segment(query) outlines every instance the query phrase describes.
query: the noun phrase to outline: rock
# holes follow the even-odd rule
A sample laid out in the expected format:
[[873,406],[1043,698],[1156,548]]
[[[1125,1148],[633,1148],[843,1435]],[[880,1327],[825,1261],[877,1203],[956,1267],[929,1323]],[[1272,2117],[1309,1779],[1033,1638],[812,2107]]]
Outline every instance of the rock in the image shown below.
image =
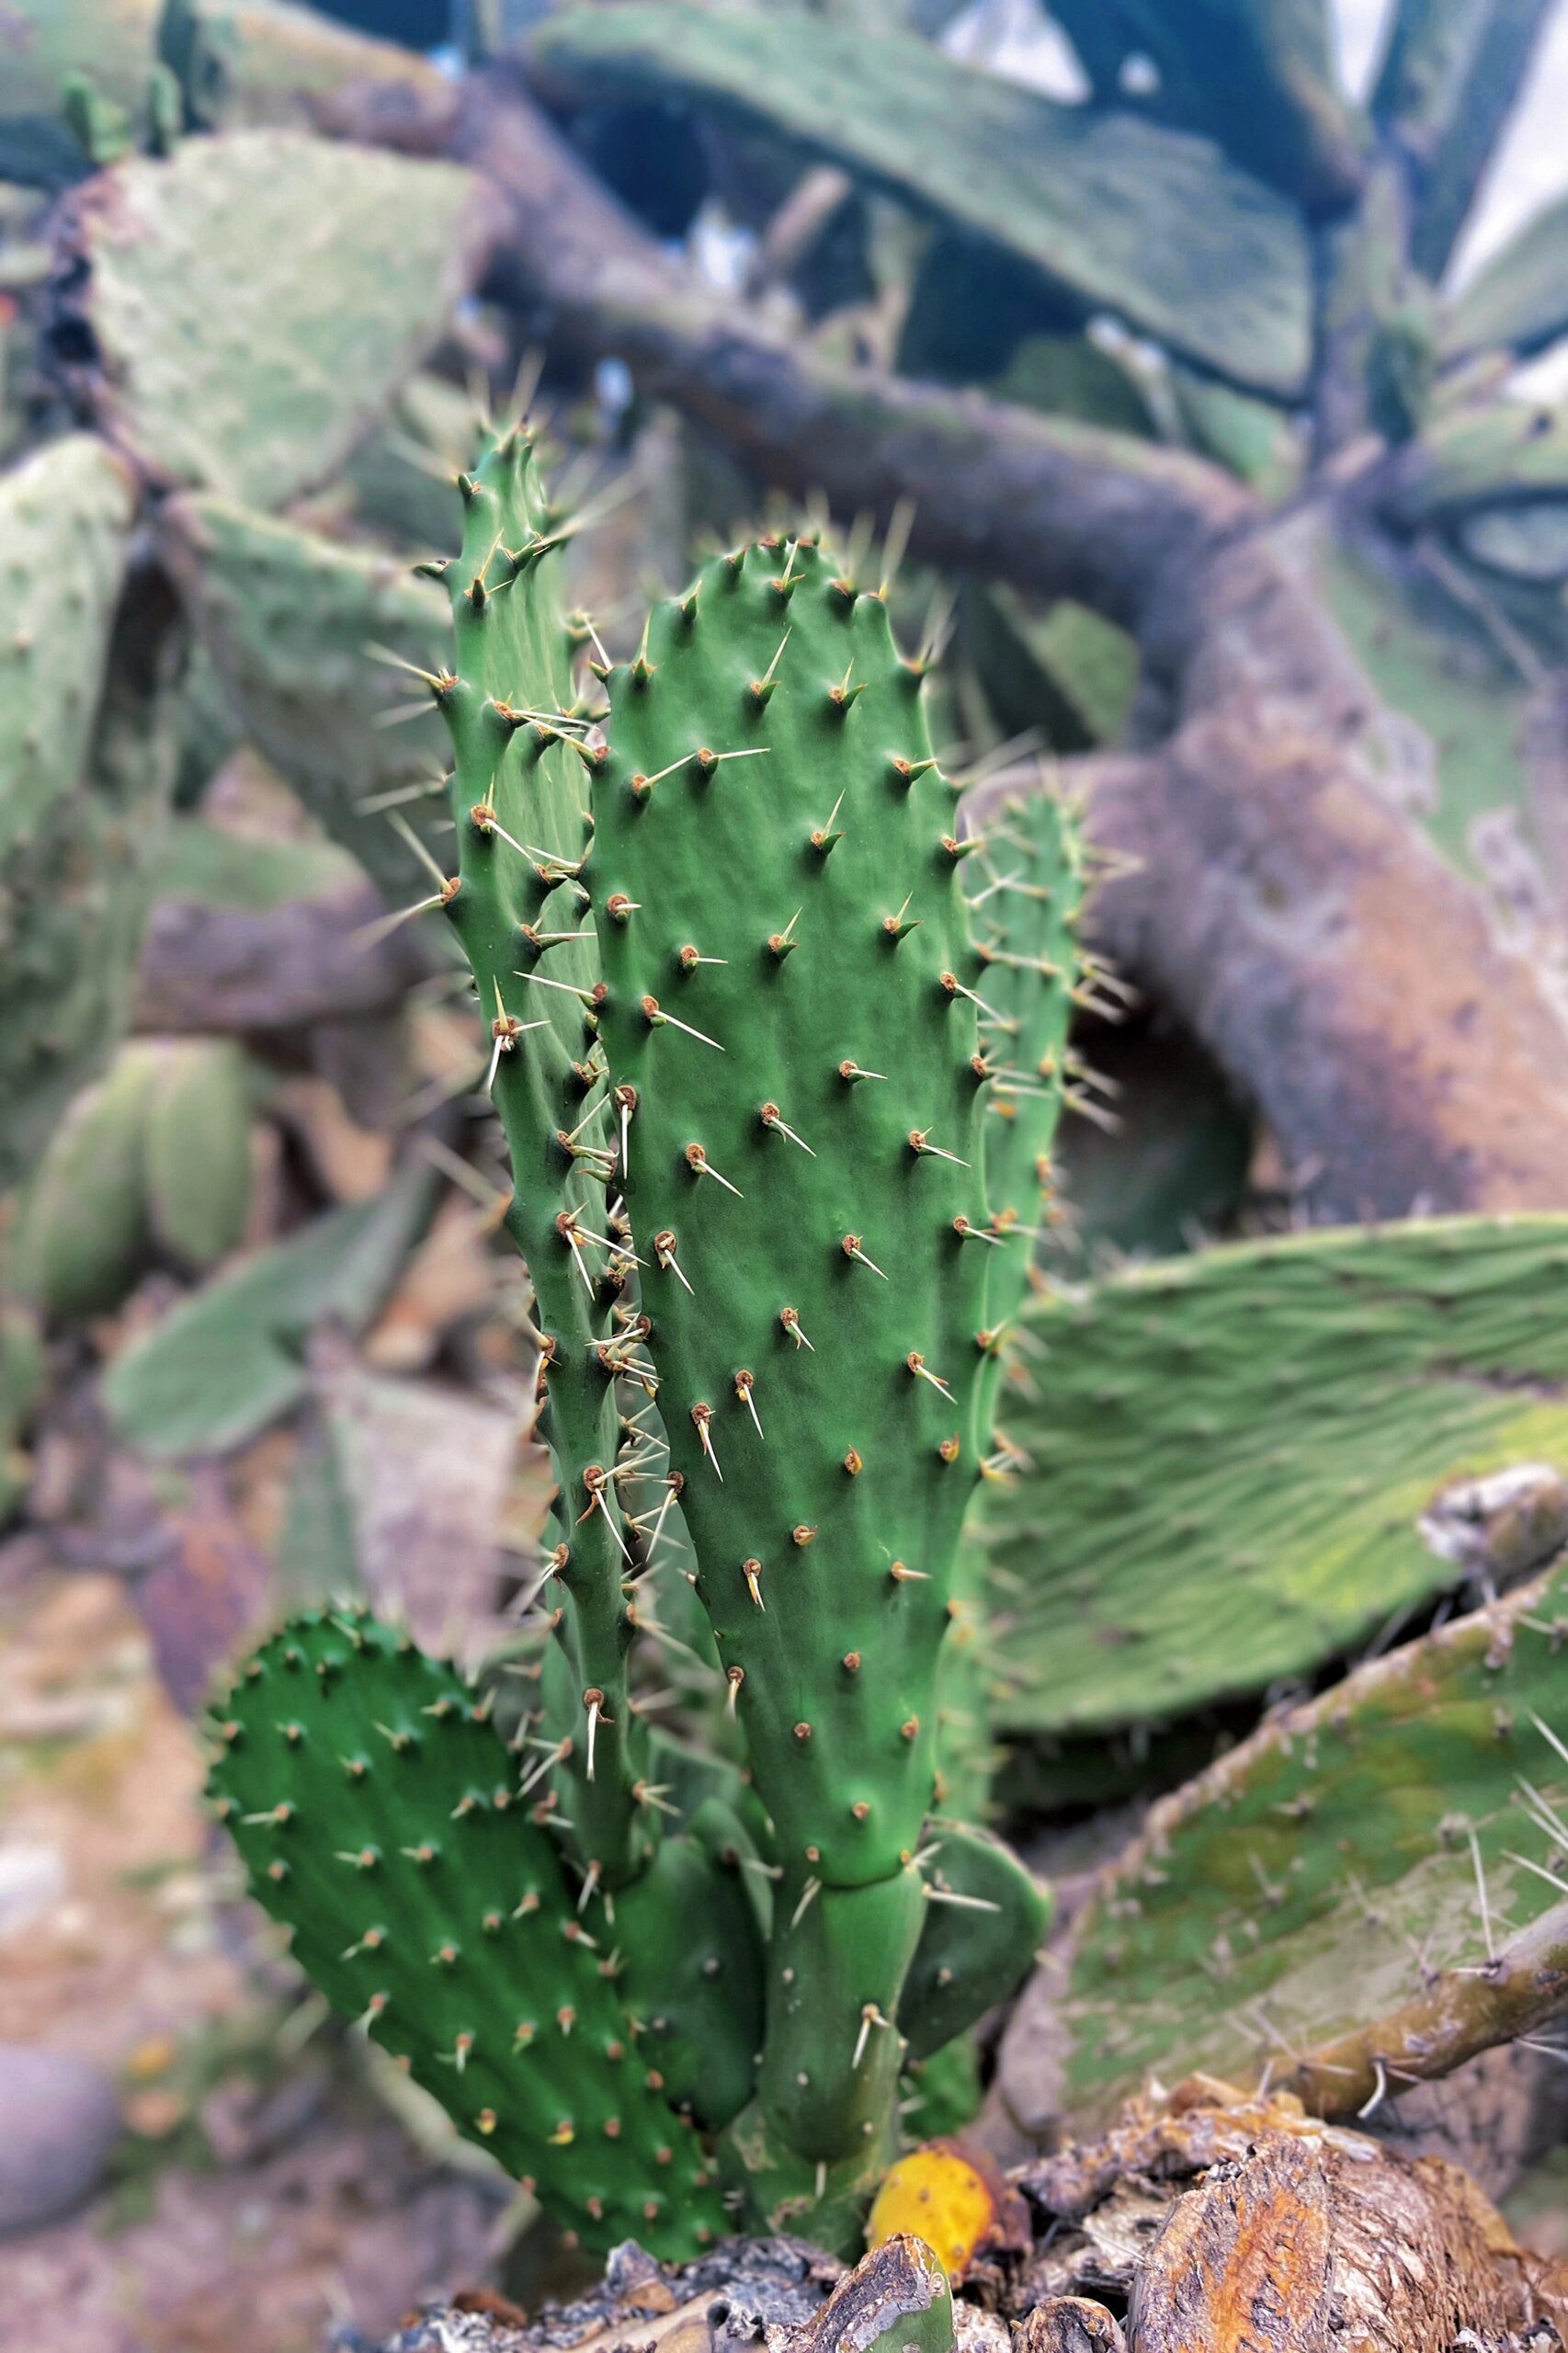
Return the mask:
[[96,2188],[120,2129],[119,2103],[112,2082],[100,2070],[65,2054],[28,2046],[0,2044],[0,2235],[37,2228],[72,2212]]

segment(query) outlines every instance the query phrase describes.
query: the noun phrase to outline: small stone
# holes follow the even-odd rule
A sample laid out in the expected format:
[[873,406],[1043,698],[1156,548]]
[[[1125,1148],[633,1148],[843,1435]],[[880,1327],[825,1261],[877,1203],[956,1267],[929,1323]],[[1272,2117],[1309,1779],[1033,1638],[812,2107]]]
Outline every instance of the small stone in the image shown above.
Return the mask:
[[65,2054],[28,2046],[0,2044],[0,2234],[39,2228],[71,2212],[96,2189],[120,2130],[119,2103],[113,2084],[101,2070]]

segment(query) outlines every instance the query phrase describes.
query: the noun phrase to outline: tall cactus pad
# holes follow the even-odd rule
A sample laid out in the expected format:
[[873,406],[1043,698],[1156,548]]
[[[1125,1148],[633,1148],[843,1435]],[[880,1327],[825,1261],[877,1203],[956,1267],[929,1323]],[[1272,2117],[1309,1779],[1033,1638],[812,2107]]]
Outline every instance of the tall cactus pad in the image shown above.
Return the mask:
[[920,665],[899,659],[881,597],[859,592],[811,541],[773,541],[713,560],[687,597],[654,611],[637,661],[609,674],[608,747],[596,761],[591,881],[607,985],[601,1025],[628,1131],[623,1184],[637,1236],[664,1420],[714,1633],[787,1870],[844,1886],[886,1878],[915,1847],[931,1795],[935,1675],[957,1529],[977,1472],[985,1208],[980,1171],[980,962],[966,933],[950,789],[937,770],[919,702]]
[[444,567],[455,627],[454,667],[432,686],[452,737],[451,805],[459,868],[442,895],[472,970],[493,1049],[490,1086],[505,1127],[515,1182],[507,1225],[528,1267],[541,1333],[540,1435],[550,1444],[559,1488],[556,1584],[563,1597],[551,1720],[570,1779],[574,1848],[585,1870],[611,1886],[633,1872],[653,1845],[657,1802],[647,1798],[646,1733],[633,1713],[626,1669],[636,1618],[622,1585],[633,1564],[617,1498],[617,1377],[640,1360],[612,1326],[612,1312],[634,1264],[620,1237],[607,1233],[608,1154],[596,1114],[606,1109],[594,999],[597,964],[577,872],[587,835],[581,737],[586,717],[568,713],[572,649],[554,585],[560,541],[529,438],[518,429],[498,438],[461,484],[465,511],[461,552]]
[[[1568,1624],[1568,1573],[1562,1565],[1489,1608],[1371,1664],[1313,1700],[1285,1712],[1151,1813],[1144,1835],[1108,1874],[1076,1929],[1067,1987],[1051,1978],[1045,2035],[1065,2062],[1052,2106],[1077,2122],[1106,2113],[1149,2075],[1204,2068],[1244,2083],[1405,2003],[1439,1970],[1484,1967],[1491,1952],[1562,1902],[1562,1866],[1568,1837],[1568,1719],[1562,1645]],[[1037,2077],[1028,2089],[1005,2057],[1002,2080],[1026,2125],[1042,2124]],[[1030,2021],[1021,2011],[1009,2046],[1014,2058]]]
[[1008,1395],[1006,1424],[1027,1465],[1009,1484],[988,1488],[978,1533],[990,1550],[999,1667],[998,1720],[1006,1730],[1060,1736],[1165,1718],[1315,1668],[1368,1639],[1394,1616],[1462,1580],[1465,1569],[1427,1544],[1417,1523],[1444,1487],[1517,1463],[1568,1465],[1568,1332],[1541,1306],[1568,1271],[1568,1220],[1441,1221],[1272,1239],[1131,1271],[1085,1290],[1054,1294],[1029,1311],[1023,1331],[1033,1392]]
[[489,1722],[486,1706],[460,1677],[363,1611],[299,1617],[253,1657],[216,1710],[210,1796],[241,1851],[256,1900],[292,1930],[295,1956],[341,2014],[356,2019],[435,2097],[461,2131],[528,2182],[592,2244],[607,2246],[630,2234],[654,2251],[678,2256],[723,2232],[724,2213],[695,2135],[671,2110],[619,2002],[609,1952],[581,1924],[551,1835],[518,1794],[518,1762]]

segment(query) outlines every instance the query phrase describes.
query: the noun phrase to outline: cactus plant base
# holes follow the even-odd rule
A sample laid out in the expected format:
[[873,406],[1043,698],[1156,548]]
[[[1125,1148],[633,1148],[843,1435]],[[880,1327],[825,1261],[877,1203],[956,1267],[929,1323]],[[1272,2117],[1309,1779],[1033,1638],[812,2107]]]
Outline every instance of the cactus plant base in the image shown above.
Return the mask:
[[1250,2103],[1220,2083],[1194,2077],[1159,2106],[1136,2103],[1104,2134],[1026,2164],[1000,2184],[999,2227],[951,2277],[950,2305],[935,2258],[907,2225],[848,2269],[793,2237],[729,2240],[691,2265],[658,2265],[635,2244],[617,2248],[599,2285],[564,2309],[544,2308],[529,2327],[514,2310],[487,2322],[481,2296],[407,2322],[381,2353],[538,2353],[568,2342],[576,2353],[605,2353],[658,2332],[662,2342],[762,2341],[776,2353],[892,2353],[1011,2341],[1017,2352],[1173,2353],[1176,2347],[1244,2342],[1235,2323],[1265,2298],[1275,2344],[1326,2342],[1325,2314],[1339,2313],[1346,2353],[1411,2353],[1472,2329],[1488,2343],[1505,2343],[1546,2312],[1562,2326],[1568,2290],[1565,2267],[1523,2252],[1473,2183],[1442,2158],[1411,2159],[1381,2141],[1314,2124],[1289,2097]]

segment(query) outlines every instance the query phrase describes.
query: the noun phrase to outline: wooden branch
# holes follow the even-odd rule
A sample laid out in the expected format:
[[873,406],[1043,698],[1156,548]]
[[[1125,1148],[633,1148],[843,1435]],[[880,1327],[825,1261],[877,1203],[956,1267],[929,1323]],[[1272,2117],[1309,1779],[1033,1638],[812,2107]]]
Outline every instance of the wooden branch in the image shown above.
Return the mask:
[[1413,2083],[1439,2080],[1484,2051],[1526,2036],[1568,2010],[1568,1903],[1542,1915],[1485,1964],[1437,1972],[1416,1996],[1381,2018],[1318,2048],[1283,2077],[1274,2074],[1270,2087],[1295,2093],[1312,2113],[1327,2118],[1371,2112]]
[[489,177],[505,209],[492,269],[496,290],[532,312],[543,331],[587,354],[621,357],[648,392],[672,401],[771,482],[801,494],[822,490],[841,516],[867,511],[885,523],[901,501],[915,502],[915,543],[932,560],[1010,577],[1049,595],[1073,595],[1136,628],[1156,581],[1187,561],[1211,534],[1237,527],[1256,511],[1250,496],[1218,469],[1196,458],[984,399],[826,362],[764,325],[733,299],[697,284],[612,200],[509,77],[475,76],[456,152]]
[[[1384,797],[1376,771],[1378,704],[1281,542],[1261,537],[1218,547],[1187,572],[1145,634],[1145,653],[1173,681],[1176,726],[1158,750],[1067,764],[1086,792],[1090,838],[1131,869],[1104,884],[1094,904],[1096,936],[1131,975],[1190,1029],[1263,1116],[1318,1222],[1407,1215],[1418,1203],[1436,1212],[1561,1207],[1568,1147],[1568,1030],[1530,961],[1499,945],[1481,894],[1443,861],[1413,819]],[[1018,782],[994,778],[980,802]]]

